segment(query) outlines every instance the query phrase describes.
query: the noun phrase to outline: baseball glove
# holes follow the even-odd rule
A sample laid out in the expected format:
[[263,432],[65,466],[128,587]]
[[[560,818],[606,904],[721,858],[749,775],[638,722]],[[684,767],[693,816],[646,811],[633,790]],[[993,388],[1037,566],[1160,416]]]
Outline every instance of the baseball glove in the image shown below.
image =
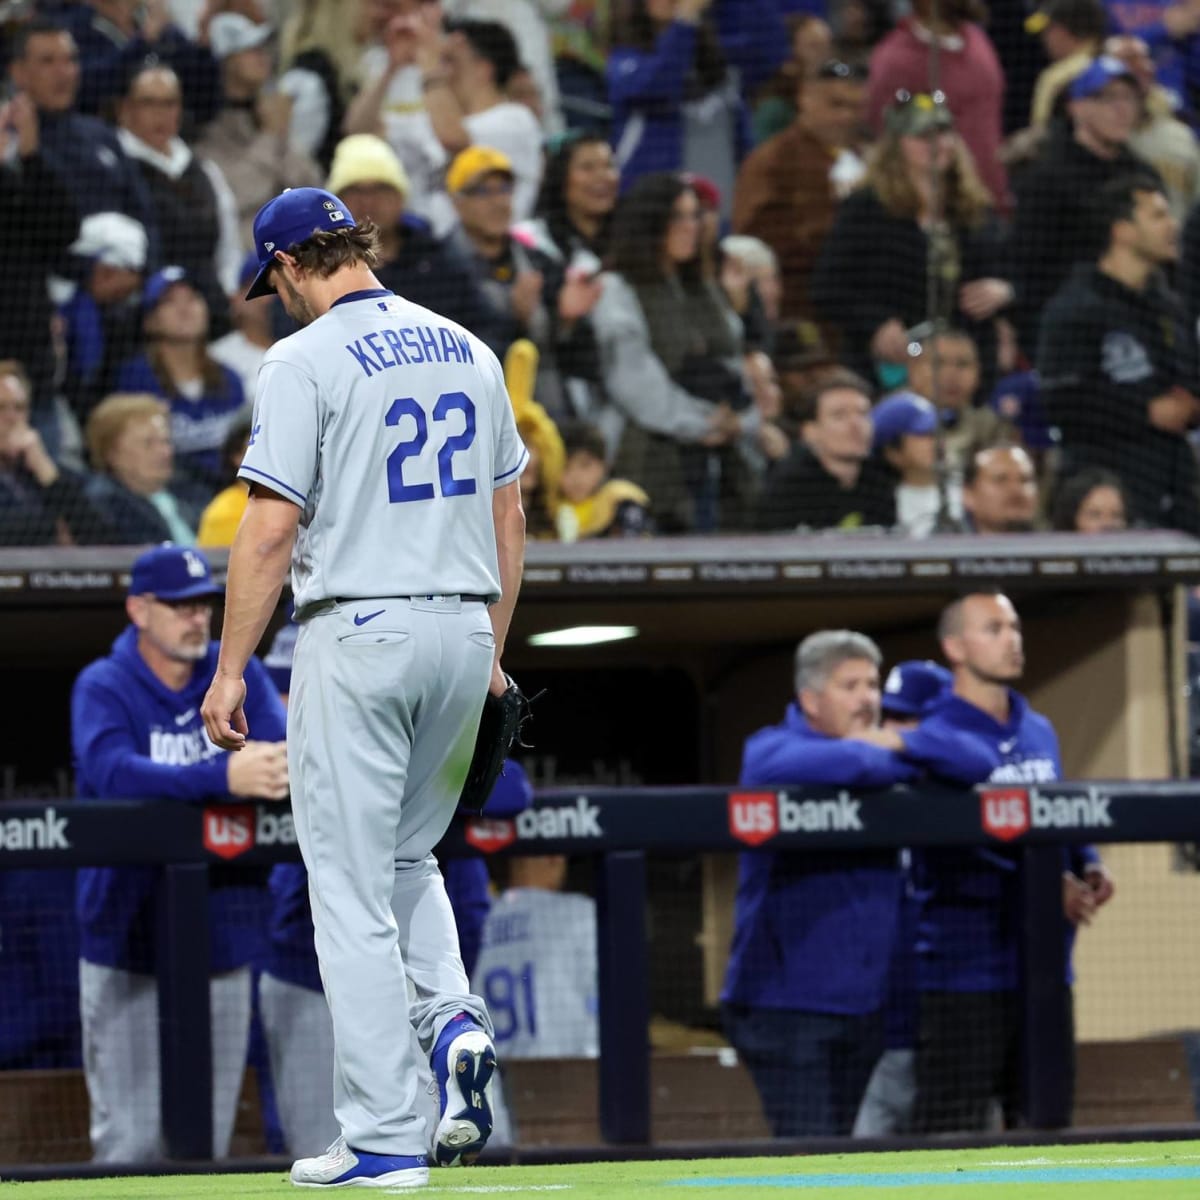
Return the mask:
[[460,806],[469,811],[482,812],[500,774],[504,763],[530,714],[529,701],[516,683],[507,674],[508,688],[499,696],[488,693],[484,703],[472,758],[459,800]]

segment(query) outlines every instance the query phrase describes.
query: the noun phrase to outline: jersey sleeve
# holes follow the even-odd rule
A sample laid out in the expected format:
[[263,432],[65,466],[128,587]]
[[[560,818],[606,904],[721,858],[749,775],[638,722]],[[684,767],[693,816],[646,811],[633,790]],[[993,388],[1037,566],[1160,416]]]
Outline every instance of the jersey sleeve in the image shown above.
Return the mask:
[[513,410],[498,362],[490,370],[492,389],[494,444],[494,476],[493,487],[497,489],[518,480],[528,461],[529,454],[519,435]]
[[248,447],[238,475],[250,484],[262,484],[302,507],[306,504],[316,482],[320,433],[320,415],[316,382],[305,371],[282,359],[267,359],[260,370]]

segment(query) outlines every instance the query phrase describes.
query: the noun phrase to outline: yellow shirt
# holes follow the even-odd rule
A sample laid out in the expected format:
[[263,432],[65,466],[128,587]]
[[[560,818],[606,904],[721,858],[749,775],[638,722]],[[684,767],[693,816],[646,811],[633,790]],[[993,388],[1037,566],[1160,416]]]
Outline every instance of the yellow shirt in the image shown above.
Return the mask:
[[247,505],[248,497],[248,488],[242,481],[237,481],[216,495],[202,513],[196,543],[200,547],[227,547],[231,545]]

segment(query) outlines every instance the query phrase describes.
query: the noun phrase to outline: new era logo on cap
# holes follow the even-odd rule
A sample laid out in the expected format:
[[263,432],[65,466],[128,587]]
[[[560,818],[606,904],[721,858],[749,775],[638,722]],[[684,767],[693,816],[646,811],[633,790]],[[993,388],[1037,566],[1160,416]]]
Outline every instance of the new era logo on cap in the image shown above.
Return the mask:
[[269,277],[275,253],[305,241],[315,233],[330,228],[352,228],[355,220],[346,205],[334,194],[321,188],[297,188],[287,190],[266,203],[256,215],[253,228],[255,245],[263,247],[259,259],[259,271],[246,295],[247,299],[270,294],[274,289]]

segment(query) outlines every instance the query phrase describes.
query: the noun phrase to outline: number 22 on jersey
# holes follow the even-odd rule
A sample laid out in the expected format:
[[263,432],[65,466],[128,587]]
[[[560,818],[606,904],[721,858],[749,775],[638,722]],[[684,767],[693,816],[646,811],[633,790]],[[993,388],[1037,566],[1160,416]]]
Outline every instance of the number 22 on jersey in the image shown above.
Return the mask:
[[[436,426],[433,436],[441,438],[437,454],[437,480],[441,495],[446,498],[476,494],[477,486],[474,477],[460,477],[455,475],[454,456],[471,448],[476,436],[476,411],[473,401],[462,391],[440,393],[432,410],[432,419]],[[405,480],[404,469],[405,460],[420,456],[430,439],[429,419],[420,403],[413,396],[393,400],[385,417],[385,426],[398,427],[406,423],[412,435],[397,445],[387,458],[387,479],[390,504],[434,499],[438,493],[433,482]]]

